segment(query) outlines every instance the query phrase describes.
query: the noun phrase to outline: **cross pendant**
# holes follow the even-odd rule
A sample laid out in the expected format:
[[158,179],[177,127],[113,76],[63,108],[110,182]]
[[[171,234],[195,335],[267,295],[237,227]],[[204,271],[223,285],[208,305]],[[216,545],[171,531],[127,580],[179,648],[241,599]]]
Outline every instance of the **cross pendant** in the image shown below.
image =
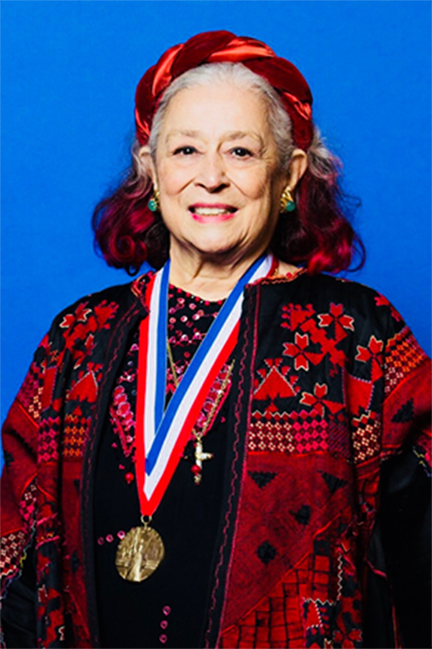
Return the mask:
[[202,474],[202,462],[209,459],[213,457],[213,453],[208,453],[203,451],[203,447],[201,437],[196,439],[195,448],[195,463],[193,469],[194,476],[194,480],[195,484],[199,484],[201,482]]

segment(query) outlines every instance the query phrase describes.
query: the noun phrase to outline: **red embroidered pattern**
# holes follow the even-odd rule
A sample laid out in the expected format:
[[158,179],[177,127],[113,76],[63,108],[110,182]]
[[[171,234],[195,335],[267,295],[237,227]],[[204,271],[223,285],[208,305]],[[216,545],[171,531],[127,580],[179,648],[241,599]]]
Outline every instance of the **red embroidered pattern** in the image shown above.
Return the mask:
[[59,457],[59,449],[58,444],[61,422],[61,417],[56,417],[54,418],[48,417],[40,423],[38,442],[38,450],[40,458],[44,462],[56,461]]
[[248,446],[251,451],[258,452],[305,453],[320,450],[326,450],[328,446],[328,423],[320,417],[318,413],[313,411],[310,413],[304,410],[290,413],[274,411],[262,413],[256,410],[252,414],[251,426],[248,441]]
[[370,410],[357,417],[352,417],[352,437],[354,461],[357,463],[362,462],[372,457],[379,455],[381,447],[381,420],[379,415]]
[[11,533],[2,538],[0,563],[3,577],[5,578],[9,578],[18,572],[17,567],[22,556],[27,542],[28,542],[28,535],[22,530],[18,530],[17,532]]
[[324,383],[315,383],[313,393],[303,392],[300,401],[300,403],[304,404],[313,408],[323,417],[324,417],[326,413],[331,414],[335,414],[343,409],[343,404],[335,402],[327,398],[329,390],[328,385]]
[[95,339],[95,334],[102,329],[110,329],[109,321],[114,317],[118,309],[118,304],[112,302],[108,303],[103,301],[92,309],[88,307],[89,302],[86,301],[79,304],[74,312],[65,315],[59,325],[60,329],[69,330],[65,336],[66,349],[73,351],[75,360],[74,367],[76,370],[85,361],[94,349]]
[[344,312],[344,305],[331,303],[329,313],[317,313],[311,304],[304,306],[290,304],[282,307],[282,318],[281,327],[286,328],[295,333],[293,342],[284,343],[283,355],[294,358],[294,369],[308,371],[311,365],[318,365],[326,356],[334,367],[330,369],[330,373],[345,363],[345,352],[338,346],[354,329],[354,318]]
[[386,372],[385,391],[386,397],[396,387],[399,382],[426,359],[426,355],[420,347],[410,330],[405,326],[400,332],[396,333],[394,337],[389,339],[386,350],[386,356],[385,360],[386,366]]
[[10,577],[18,573],[22,566],[20,560],[25,552],[26,546],[29,544],[32,530],[34,526],[36,507],[36,485],[33,481],[25,491],[20,502],[19,510],[26,527],[8,534],[2,538],[1,548],[0,563],[1,572],[4,577],[4,586]]
[[72,413],[65,414],[63,444],[63,453],[65,457],[78,459],[82,457],[83,447],[88,434],[91,418],[83,416],[82,411],[80,406],[77,406]]
[[28,413],[36,422],[39,421],[42,408],[43,376],[45,365],[41,365],[34,361],[31,365],[21,388],[18,394],[18,399]]
[[279,583],[256,607],[234,626],[223,633],[220,643],[222,649],[259,647],[260,649],[280,647],[295,647],[299,648],[320,647],[331,649],[335,647],[354,648],[362,646],[360,588],[356,578],[356,570],[350,558],[351,540],[345,535],[337,541],[331,531],[317,536],[314,542],[314,553],[308,555],[293,569],[286,573]]
[[264,359],[265,368],[258,368],[254,384],[254,398],[258,400],[264,400],[271,398],[275,395],[282,397],[293,397],[298,393],[300,388],[296,384],[298,381],[298,376],[289,373],[290,369],[289,365],[285,363],[283,358],[278,358],[274,359]]

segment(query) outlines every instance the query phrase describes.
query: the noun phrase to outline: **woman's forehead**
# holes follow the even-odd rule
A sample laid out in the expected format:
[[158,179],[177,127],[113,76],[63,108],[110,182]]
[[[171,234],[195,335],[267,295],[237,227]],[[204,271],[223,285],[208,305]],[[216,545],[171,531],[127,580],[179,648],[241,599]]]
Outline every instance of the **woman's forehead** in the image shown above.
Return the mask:
[[210,86],[201,84],[182,89],[172,97],[167,107],[162,123],[162,132],[166,137],[178,134],[196,136],[213,133],[224,134],[229,138],[239,136],[243,137],[247,134],[266,135],[270,133],[267,104],[261,92],[254,89],[235,85],[229,82],[219,82]]

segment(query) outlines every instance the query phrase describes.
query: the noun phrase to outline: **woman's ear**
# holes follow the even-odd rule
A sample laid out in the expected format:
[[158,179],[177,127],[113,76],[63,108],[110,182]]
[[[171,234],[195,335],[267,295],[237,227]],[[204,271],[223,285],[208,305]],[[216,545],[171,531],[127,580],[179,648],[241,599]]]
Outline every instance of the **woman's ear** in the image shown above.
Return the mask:
[[141,147],[138,151],[138,156],[140,160],[141,167],[142,173],[151,178],[154,188],[157,189],[157,178],[155,165],[148,145],[146,145]]
[[297,184],[304,174],[308,166],[308,160],[306,152],[302,149],[296,148],[292,153],[289,165],[288,172],[288,179],[286,189],[293,192]]

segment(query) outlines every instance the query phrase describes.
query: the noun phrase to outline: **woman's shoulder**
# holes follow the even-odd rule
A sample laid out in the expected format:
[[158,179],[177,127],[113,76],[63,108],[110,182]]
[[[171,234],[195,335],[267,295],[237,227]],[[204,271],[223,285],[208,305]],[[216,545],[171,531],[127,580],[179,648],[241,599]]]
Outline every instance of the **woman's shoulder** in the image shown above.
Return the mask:
[[357,281],[325,274],[309,275],[305,269],[296,269],[284,275],[278,275],[265,282],[268,287],[268,300],[272,303],[272,295],[280,303],[291,310],[307,312],[322,320],[327,313],[331,317],[344,314],[354,319],[360,331],[364,325],[367,329],[380,331],[384,333],[388,330],[399,330],[405,326],[404,320],[392,303],[378,291]]
[[313,275],[309,274],[305,268],[287,265],[285,265],[290,268],[280,268],[278,274],[270,278],[269,284],[293,285],[293,288],[299,286],[303,292],[306,292],[308,299],[315,297],[340,299],[361,298],[375,302],[382,299],[389,303],[378,291],[373,288],[354,280],[346,278],[323,273]]
[[83,296],[61,310],[53,320],[51,329],[70,330],[77,326],[94,330],[109,328],[110,323],[119,318],[135,304],[138,309],[144,309],[145,286],[153,273],[149,272],[129,282],[110,286]]

